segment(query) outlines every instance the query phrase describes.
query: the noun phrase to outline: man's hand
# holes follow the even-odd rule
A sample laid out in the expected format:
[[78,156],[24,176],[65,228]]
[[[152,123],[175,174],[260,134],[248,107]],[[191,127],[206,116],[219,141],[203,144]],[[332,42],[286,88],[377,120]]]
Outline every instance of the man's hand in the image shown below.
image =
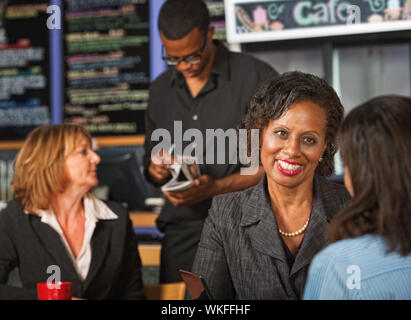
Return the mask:
[[194,180],[194,186],[187,190],[183,191],[169,191],[163,192],[174,206],[188,205],[192,205],[210,199],[219,193],[219,188],[217,182],[211,177],[207,175],[201,175],[199,179]]
[[148,171],[153,181],[159,184],[164,184],[170,178],[171,174],[168,168],[170,166],[164,163],[160,164],[156,164],[152,161],[151,161],[149,166]]
[[163,184],[167,182],[170,178],[171,174],[169,170],[170,164],[174,162],[174,157],[164,150],[160,150],[158,154],[152,156],[148,170],[149,175],[154,182],[158,184]]

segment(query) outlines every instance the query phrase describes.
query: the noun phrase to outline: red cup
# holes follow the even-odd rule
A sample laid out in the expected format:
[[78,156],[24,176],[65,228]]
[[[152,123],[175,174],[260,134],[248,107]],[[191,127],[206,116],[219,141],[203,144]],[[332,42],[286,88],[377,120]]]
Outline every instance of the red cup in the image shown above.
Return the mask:
[[72,300],[72,282],[45,282],[43,283],[38,283],[37,288],[38,300]]

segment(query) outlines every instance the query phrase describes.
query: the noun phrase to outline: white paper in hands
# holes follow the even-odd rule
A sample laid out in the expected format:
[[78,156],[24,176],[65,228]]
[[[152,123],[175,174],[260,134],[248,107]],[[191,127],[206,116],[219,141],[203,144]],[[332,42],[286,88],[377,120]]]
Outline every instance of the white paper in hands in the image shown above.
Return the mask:
[[174,158],[174,160],[178,160],[174,164],[170,165],[170,172],[172,177],[170,181],[169,181],[161,187],[161,191],[182,191],[186,190],[190,188],[194,185],[194,180],[200,177],[200,170],[198,165],[195,161],[195,157],[183,156],[179,156],[178,159]]

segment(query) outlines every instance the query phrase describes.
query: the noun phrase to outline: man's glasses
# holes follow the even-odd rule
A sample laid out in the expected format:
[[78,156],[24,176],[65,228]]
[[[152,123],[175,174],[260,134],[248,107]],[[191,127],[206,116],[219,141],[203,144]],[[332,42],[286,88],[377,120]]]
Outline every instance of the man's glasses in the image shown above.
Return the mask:
[[189,55],[184,57],[180,57],[166,56],[164,50],[164,46],[163,48],[162,59],[170,66],[175,66],[182,62],[183,61],[186,63],[193,65],[198,64],[200,63],[203,56],[203,53],[207,43],[207,32],[201,49],[199,53]]

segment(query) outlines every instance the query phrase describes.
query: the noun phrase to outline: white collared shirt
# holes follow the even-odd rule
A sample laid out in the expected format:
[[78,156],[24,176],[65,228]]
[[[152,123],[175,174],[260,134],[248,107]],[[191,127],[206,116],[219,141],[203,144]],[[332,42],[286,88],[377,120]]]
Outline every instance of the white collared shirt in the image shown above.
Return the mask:
[[98,199],[93,195],[89,194],[84,197],[83,201],[85,217],[85,231],[81,249],[76,259],[75,258],[53,211],[39,210],[34,211],[37,215],[41,217],[41,222],[48,224],[51,227],[59,234],[62,241],[73,263],[73,265],[80,279],[84,281],[88,273],[90,266],[92,253],[91,244],[91,240],[96,224],[97,220],[108,220],[117,219],[118,217],[114,212],[110,210],[104,202]]

